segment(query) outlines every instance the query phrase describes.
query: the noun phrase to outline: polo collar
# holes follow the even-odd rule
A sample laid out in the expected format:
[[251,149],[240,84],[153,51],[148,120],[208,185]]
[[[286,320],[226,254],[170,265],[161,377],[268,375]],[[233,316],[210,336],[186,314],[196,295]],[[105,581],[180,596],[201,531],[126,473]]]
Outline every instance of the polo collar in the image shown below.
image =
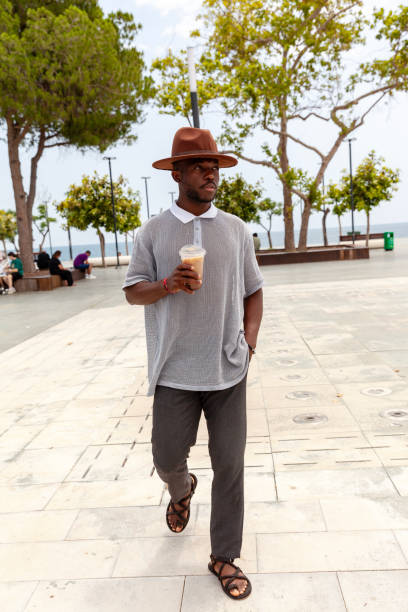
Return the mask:
[[212,204],[206,212],[201,215],[197,216],[185,210],[180,207],[174,202],[170,208],[170,212],[178,219],[185,224],[195,219],[215,218],[219,210]]

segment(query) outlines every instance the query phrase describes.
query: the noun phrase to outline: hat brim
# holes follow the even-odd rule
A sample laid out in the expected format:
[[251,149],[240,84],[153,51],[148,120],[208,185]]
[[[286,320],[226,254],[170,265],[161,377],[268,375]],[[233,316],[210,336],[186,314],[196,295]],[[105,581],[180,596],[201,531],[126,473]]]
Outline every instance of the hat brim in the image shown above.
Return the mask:
[[184,154],[159,160],[153,163],[152,166],[157,169],[164,170],[174,170],[173,164],[176,162],[191,159],[214,159],[218,160],[220,168],[225,168],[237,166],[238,160],[231,156],[220,153],[201,151],[191,153]]

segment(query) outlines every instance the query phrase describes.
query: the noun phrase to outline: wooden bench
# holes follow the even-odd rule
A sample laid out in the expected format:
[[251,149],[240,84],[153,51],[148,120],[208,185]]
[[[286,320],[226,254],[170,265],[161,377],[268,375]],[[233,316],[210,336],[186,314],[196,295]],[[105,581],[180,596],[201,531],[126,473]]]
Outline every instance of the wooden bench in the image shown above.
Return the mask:
[[[369,240],[376,239],[383,239],[384,235],[384,233],[370,233],[368,236]],[[340,235],[340,241],[343,242],[347,241],[348,242],[352,241],[352,237],[350,233],[349,235]],[[360,240],[366,240],[366,234],[355,234],[355,241]]]
[[[48,270],[37,270],[36,272],[25,274],[23,278],[16,281],[15,286],[17,292],[42,291],[49,291],[57,288],[63,286],[63,281],[59,275],[51,275]],[[70,269],[74,282],[85,278],[85,272],[72,268]]]

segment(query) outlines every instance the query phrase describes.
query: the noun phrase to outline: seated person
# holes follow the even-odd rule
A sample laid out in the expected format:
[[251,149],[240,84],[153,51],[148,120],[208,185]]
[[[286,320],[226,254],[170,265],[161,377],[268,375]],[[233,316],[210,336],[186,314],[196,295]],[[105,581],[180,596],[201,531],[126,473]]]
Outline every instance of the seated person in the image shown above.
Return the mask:
[[46,251],[40,251],[37,258],[37,265],[39,270],[47,270],[49,269],[50,259],[51,259]]
[[12,275],[7,273],[8,267],[8,262],[7,258],[4,253],[0,253],[0,294],[7,294],[11,288],[13,290],[9,293],[14,293],[16,289],[13,289],[12,284]]
[[73,263],[74,268],[85,272],[85,279],[94,279],[96,278],[92,273],[93,264],[90,264],[88,261],[89,256],[91,255],[91,251],[87,250],[85,253],[81,253],[76,256]]
[[7,256],[11,259],[10,265],[7,271],[11,276],[13,286],[8,290],[8,293],[13,293],[16,291],[14,287],[15,282],[23,277],[24,274],[23,269],[23,265],[21,259],[13,252],[9,252]]
[[72,274],[69,270],[64,268],[59,258],[61,255],[61,251],[58,250],[53,253],[49,266],[50,273],[53,275],[59,275],[63,281],[67,282],[68,286],[72,286],[74,284],[73,281]]

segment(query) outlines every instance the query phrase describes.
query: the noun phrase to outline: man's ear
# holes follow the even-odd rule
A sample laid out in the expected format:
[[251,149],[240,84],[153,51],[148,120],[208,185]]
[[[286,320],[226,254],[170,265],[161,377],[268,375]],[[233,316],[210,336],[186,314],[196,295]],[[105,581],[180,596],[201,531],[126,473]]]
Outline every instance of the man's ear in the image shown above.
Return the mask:
[[181,181],[181,178],[180,171],[175,170],[171,172],[171,175],[174,181],[178,183],[182,182]]

